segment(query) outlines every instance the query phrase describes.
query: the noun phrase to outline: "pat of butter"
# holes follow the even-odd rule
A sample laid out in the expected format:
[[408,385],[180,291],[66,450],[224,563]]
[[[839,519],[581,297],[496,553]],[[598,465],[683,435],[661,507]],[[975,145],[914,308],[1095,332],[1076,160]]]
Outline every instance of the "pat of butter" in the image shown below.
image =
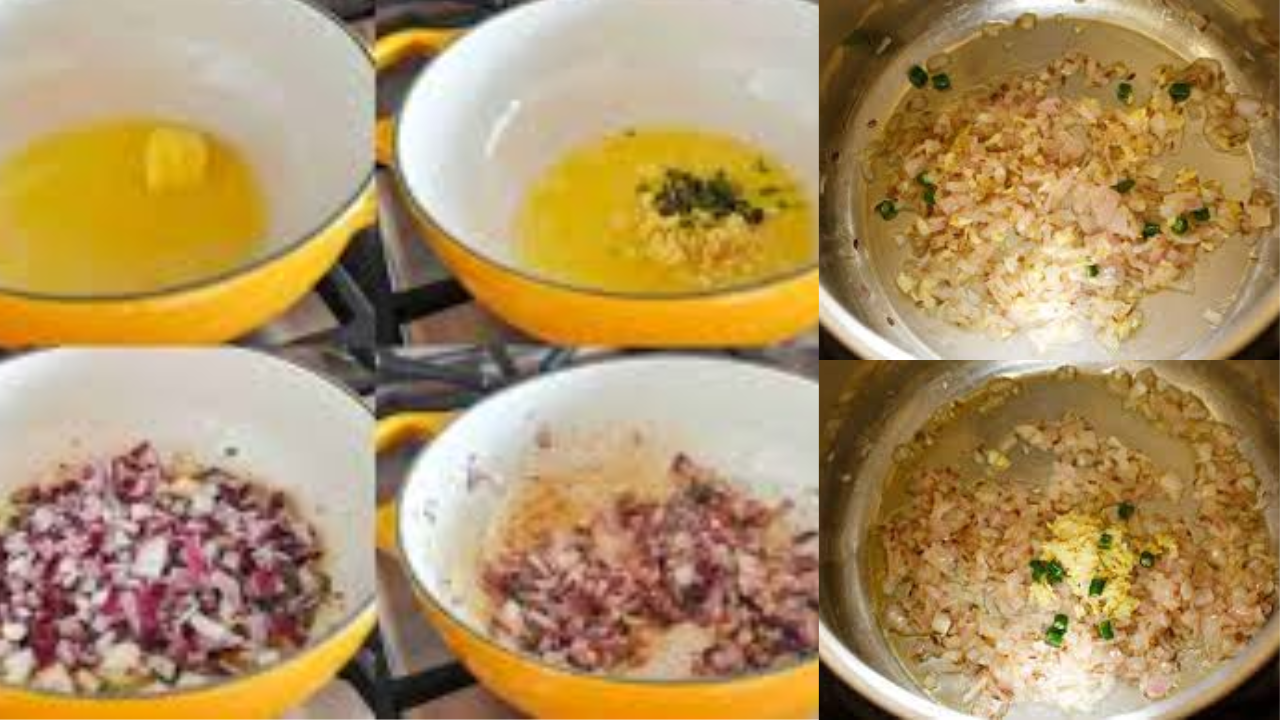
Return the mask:
[[203,183],[208,171],[210,152],[208,143],[204,135],[196,131],[178,127],[166,126],[155,128],[148,137],[145,156],[145,171],[147,188],[150,193],[163,193],[189,190]]

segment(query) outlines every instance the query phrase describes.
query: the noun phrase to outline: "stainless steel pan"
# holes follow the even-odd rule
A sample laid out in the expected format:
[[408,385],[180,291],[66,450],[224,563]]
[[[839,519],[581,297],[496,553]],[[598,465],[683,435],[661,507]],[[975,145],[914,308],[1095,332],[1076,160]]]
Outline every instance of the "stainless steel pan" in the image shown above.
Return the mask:
[[[1276,104],[1280,94],[1277,72],[1277,2],[1268,0],[828,0],[821,4],[821,319],[826,328],[862,357],[894,359],[923,358],[1011,359],[1037,356],[1031,343],[1018,336],[1002,341],[959,329],[922,314],[894,285],[901,253],[871,209],[881,196],[858,168],[858,156],[872,138],[871,121],[884,122],[907,92],[906,69],[944,51],[952,54],[950,73],[958,89],[1017,67],[1033,67],[1076,47],[1105,62],[1123,60],[1144,79],[1158,63],[1181,64],[1202,56],[1219,60],[1229,79],[1243,92]],[[1198,263],[1194,293],[1164,292],[1142,303],[1147,323],[1113,355],[1093,341],[1048,351],[1056,359],[1221,358],[1238,351],[1280,314],[1280,238],[1274,232],[1261,243],[1258,259],[1250,261],[1245,243],[1233,241]],[[1254,132],[1250,153],[1232,161],[1219,154],[1188,158],[1194,166],[1219,168],[1228,188],[1254,165],[1259,185],[1275,193],[1280,162],[1280,124],[1274,121]],[[1030,11],[1038,20],[1030,31],[1015,27],[1017,17]],[[1224,320],[1215,328],[1202,315],[1207,308],[1222,312]],[[982,32],[995,23],[1008,26],[993,38]]]
[[[820,444],[821,609],[820,650],[822,661],[852,687],[887,710],[905,717],[960,717],[923,693],[893,654],[875,618],[869,580],[875,557],[866,539],[882,502],[895,491],[885,483],[895,447],[909,439],[940,406],[965,396],[994,377],[1026,376],[1052,368],[1046,363],[943,362],[893,363],[826,361],[821,365]],[[1130,371],[1149,364],[1163,378],[1200,396],[1216,417],[1241,430],[1258,477],[1270,486],[1270,502],[1265,511],[1273,545],[1280,520],[1276,502],[1280,461],[1280,433],[1277,426],[1277,363],[1267,361],[1124,363]],[[1170,463],[1181,448],[1160,446],[1175,442],[1154,431],[1151,425],[1117,410],[1086,376],[1103,367],[1082,367],[1079,380],[1029,383],[1021,395],[997,412],[966,415],[963,421],[951,423],[928,452],[928,464],[961,464],[977,440],[994,439],[1010,430],[1015,412],[1032,412],[1045,419],[1070,408],[1129,444]],[[1127,720],[1186,716],[1232,690],[1276,653],[1280,643],[1280,615],[1274,615],[1241,653],[1204,678],[1161,701],[1139,707],[1103,703],[1096,716],[1122,715]],[[1047,717],[1015,707],[1008,720]]]

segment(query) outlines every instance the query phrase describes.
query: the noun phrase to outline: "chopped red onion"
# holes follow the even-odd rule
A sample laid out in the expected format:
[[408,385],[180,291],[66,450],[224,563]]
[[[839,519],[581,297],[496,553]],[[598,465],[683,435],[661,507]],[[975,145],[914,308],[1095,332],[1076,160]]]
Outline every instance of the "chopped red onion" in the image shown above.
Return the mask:
[[757,501],[681,454],[671,468],[679,489],[665,502],[642,501],[623,495],[609,511],[567,532],[553,534],[533,548],[505,554],[486,566],[482,584],[496,607],[490,627],[497,638],[547,660],[589,671],[613,671],[642,664],[651,650],[646,638],[678,625],[691,624],[706,631],[711,640],[689,670],[697,676],[726,676],[765,669],[815,653],[817,644],[818,569],[816,533],[784,533],[789,504],[772,507]]
[[305,644],[319,609],[333,598],[328,577],[321,568],[322,552],[314,530],[291,514],[283,495],[261,489],[223,470],[191,468],[189,460],[165,466],[151,444],[145,443],[104,462],[60,467],[56,481],[18,491],[0,525],[0,681],[57,691],[91,693],[106,690],[142,690],[194,683],[241,672]]

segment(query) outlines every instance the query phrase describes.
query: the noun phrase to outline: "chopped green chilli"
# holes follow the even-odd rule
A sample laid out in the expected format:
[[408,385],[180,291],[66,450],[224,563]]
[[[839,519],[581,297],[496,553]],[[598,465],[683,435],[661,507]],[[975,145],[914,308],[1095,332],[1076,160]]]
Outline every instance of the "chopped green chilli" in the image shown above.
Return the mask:
[[1198,222],[1202,223],[1210,221],[1210,210],[1206,207],[1201,207],[1191,212],[1192,218]]
[[1150,222],[1145,222],[1143,226],[1142,233],[1143,238],[1151,238],[1160,233],[1160,227],[1158,224]]
[[1107,581],[1105,578],[1093,578],[1090,583],[1088,594],[1092,597],[1101,595],[1105,588]]
[[1127,520],[1135,513],[1135,506],[1126,501],[1120,503],[1117,509],[1118,514],[1121,519]]
[[1128,193],[1136,185],[1136,181],[1130,178],[1124,178],[1113,186],[1113,189],[1122,194]]
[[1064,632],[1051,628],[1045,632],[1045,642],[1054,647],[1061,647],[1064,639]]
[[932,76],[932,84],[935,89],[940,91],[944,91],[951,88],[951,82],[949,76],[945,73],[939,73]]
[[1171,230],[1176,234],[1184,234],[1188,229],[1188,222],[1185,215],[1179,215],[1171,224]]
[[1098,632],[1100,637],[1105,640],[1110,640],[1114,639],[1114,633],[1111,621],[1109,620],[1105,620],[1098,624]]
[[927,83],[929,79],[928,73],[919,65],[913,65],[908,72],[908,78],[911,84],[917,88],[923,88]]
[[1133,86],[1127,82],[1122,82],[1117,86],[1116,95],[1118,100],[1126,105],[1131,104],[1133,96]]
[[1112,546],[1113,537],[1108,533],[1102,533],[1099,539],[1098,547],[1102,549],[1110,549]]
[[1153,567],[1156,559],[1155,555],[1148,551],[1143,551],[1140,555],[1139,562],[1142,567],[1149,568]]
[[1169,86],[1168,91],[1171,98],[1176,102],[1182,102],[1190,98],[1192,90],[1190,83],[1180,82],[1175,82]]
[[875,210],[884,220],[890,220],[894,218],[899,214],[895,204],[892,200],[886,199],[876,205]]

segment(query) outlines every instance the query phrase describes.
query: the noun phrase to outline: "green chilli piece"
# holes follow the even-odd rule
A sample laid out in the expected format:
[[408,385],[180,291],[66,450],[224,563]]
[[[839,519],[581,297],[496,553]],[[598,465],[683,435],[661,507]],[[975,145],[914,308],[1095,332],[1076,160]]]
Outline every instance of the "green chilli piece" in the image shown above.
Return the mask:
[[1046,563],[1038,559],[1032,559],[1030,565],[1033,582],[1038,582],[1043,579],[1044,579],[1047,569]]
[[1192,91],[1192,87],[1189,83],[1181,82],[1176,82],[1169,85],[1168,91],[1171,98],[1176,102],[1182,102],[1188,99],[1191,95]]
[[1064,632],[1051,628],[1046,631],[1044,639],[1046,643],[1054,647],[1058,648],[1062,647],[1064,636]]
[[917,174],[916,180],[918,183],[926,187],[935,187],[936,183],[927,170]]
[[1105,578],[1093,578],[1090,583],[1088,594],[1092,597],[1095,597],[1101,595],[1105,588],[1107,581]]
[[1067,615],[1059,613],[1055,615],[1051,629],[1060,631],[1061,632],[1065,632],[1068,626],[1069,619]]
[[1105,620],[1098,624],[1098,632],[1100,637],[1105,640],[1110,640],[1114,639],[1114,633],[1111,621],[1109,620]]
[[909,70],[907,74],[910,82],[915,88],[922,88],[928,83],[929,77],[928,73],[920,65],[913,65]]
[[1187,231],[1189,226],[1188,221],[1185,215],[1179,215],[1170,225],[1171,230],[1176,234],[1182,235]]
[[1142,231],[1142,237],[1148,239],[1157,235],[1160,233],[1160,227],[1157,223],[1145,222]]
[[1210,221],[1210,211],[1207,207],[1201,207],[1191,212],[1191,217],[1198,222],[1202,223]]
[[931,78],[934,89],[941,91],[945,91],[951,89],[951,81],[949,77],[946,73],[939,73],[932,76]]
[[1136,185],[1136,181],[1130,178],[1124,178],[1113,186],[1113,189],[1122,194],[1128,193]]
[[1116,95],[1118,100],[1126,105],[1131,104],[1133,95],[1133,86],[1127,82],[1122,82],[1117,86]]
[[1108,533],[1102,533],[1099,539],[1098,547],[1102,549],[1110,549],[1112,546],[1113,537]]
[[1156,556],[1148,551],[1143,551],[1140,555],[1139,562],[1142,567],[1147,568],[1151,568],[1155,564]]
[[923,200],[927,205],[932,206],[936,203],[936,193],[937,189],[935,185],[927,185],[923,193]]
[[1051,560],[1046,563],[1046,576],[1050,584],[1056,584],[1062,581],[1065,577],[1065,569],[1057,560]]
[[[1120,503],[1117,509],[1118,516],[1122,519],[1127,520],[1135,513],[1135,506],[1126,501]],[[1145,227],[1144,229],[1144,237],[1145,235]]]
[[894,202],[889,199],[885,199],[875,206],[876,212],[885,220],[891,220],[898,215],[898,210]]
[[1089,264],[1086,268],[1087,275],[1092,278],[1098,276],[1100,272],[1100,267],[1096,264]]

